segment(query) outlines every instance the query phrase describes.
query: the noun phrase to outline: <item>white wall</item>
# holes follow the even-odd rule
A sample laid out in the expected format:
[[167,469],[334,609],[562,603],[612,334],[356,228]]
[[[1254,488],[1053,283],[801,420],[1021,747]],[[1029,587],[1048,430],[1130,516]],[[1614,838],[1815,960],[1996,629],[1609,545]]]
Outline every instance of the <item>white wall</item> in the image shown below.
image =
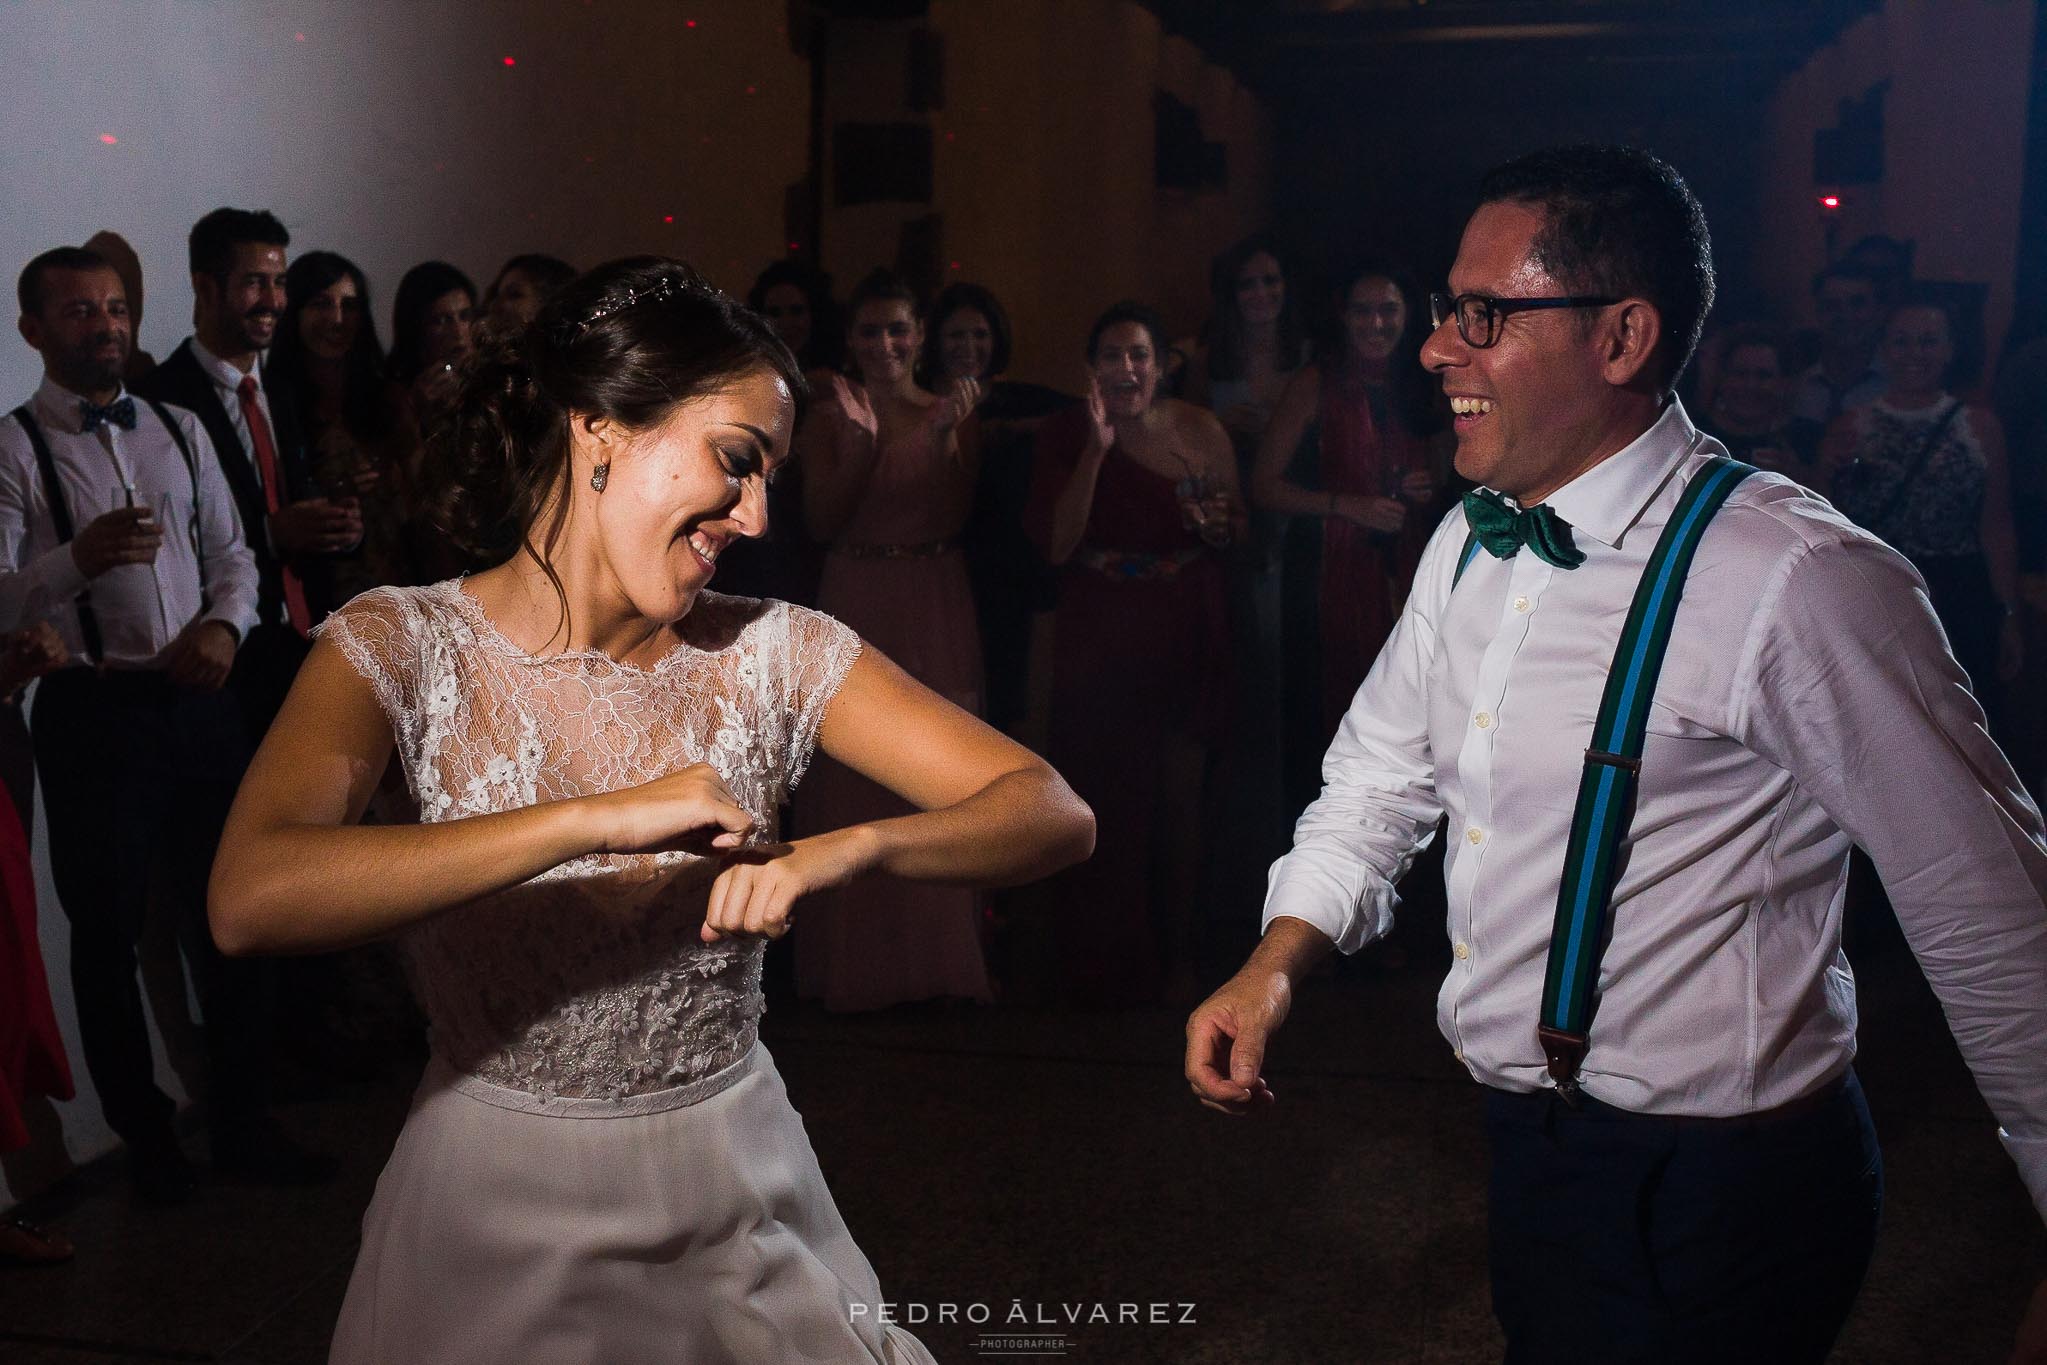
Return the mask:
[[[402,271],[424,258],[450,259],[484,284],[503,258],[520,251],[550,251],[580,265],[638,251],[684,255],[734,293],[782,249],[782,191],[806,170],[808,67],[789,51],[778,0],[66,0],[0,0],[0,237],[7,280],[35,253],[111,228],[131,240],[145,267],[144,346],[162,358],[190,330],[185,235],[195,218],[221,204],[275,210],[292,231],[294,250],[337,249],[367,270],[386,343],[390,301]],[[44,950],[74,1069],[86,1087],[65,968],[68,941],[37,839]],[[63,1149],[80,1161],[113,1145],[90,1093],[60,1108]],[[0,338],[0,412],[26,397],[40,377],[39,358],[16,338]]]
[[[161,357],[190,329],[184,238],[193,220],[217,205],[272,208],[289,226],[297,249],[339,249],[369,272],[387,344],[390,297],[403,270],[425,258],[447,258],[484,283],[506,256],[545,250],[582,265],[639,250],[685,255],[727,289],[743,289],[757,269],[782,251],[782,189],[805,172],[809,76],[782,36],[783,5],[764,0],[270,0],[0,0],[0,50],[10,55],[0,93],[0,230],[8,279],[35,252],[113,228],[134,243],[145,269],[144,345]],[[39,371],[35,356],[18,342],[0,342],[0,398],[27,393]]]

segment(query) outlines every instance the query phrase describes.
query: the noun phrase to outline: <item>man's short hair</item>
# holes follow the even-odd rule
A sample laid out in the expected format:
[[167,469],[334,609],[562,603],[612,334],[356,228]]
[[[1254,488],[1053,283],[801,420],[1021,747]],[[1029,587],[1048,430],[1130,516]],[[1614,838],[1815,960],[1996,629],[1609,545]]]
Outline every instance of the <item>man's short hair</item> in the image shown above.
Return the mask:
[[254,211],[223,207],[206,214],[194,225],[187,240],[190,273],[223,278],[232,270],[236,247],[253,242],[267,246],[289,247],[290,236],[283,224],[270,211]]
[[1811,294],[1816,297],[1828,282],[1838,280],[1867,286],[1873,294],[1881,296],[1883,289],[1883,283],[1879,273],[1864,265],[1843,260],[1826,266],[1814,275],[1811,282]]
[[1654,377],[1661,389],[1669,389],[1692,355],[1716,293],[1710,238],[1703,210],[1687,184],[1670,165],[1645,150],[1616,145],[1581,145],[1537,151],[1496,167],[1481,181],[1480,203],[1517,202],[1541,208],[1545,221],[1533,243],[1533,260],[1571,293],[1644,298],[1657,308],[1663,331]]
[[47,274],[56,270],[86,271],[103,269],[113,271],[112,263],[99,254],[81,247],[63,246],[45,251],[28,262],[18,277],[17,296],[22,316],[40,318],[46,299],[45,287]]

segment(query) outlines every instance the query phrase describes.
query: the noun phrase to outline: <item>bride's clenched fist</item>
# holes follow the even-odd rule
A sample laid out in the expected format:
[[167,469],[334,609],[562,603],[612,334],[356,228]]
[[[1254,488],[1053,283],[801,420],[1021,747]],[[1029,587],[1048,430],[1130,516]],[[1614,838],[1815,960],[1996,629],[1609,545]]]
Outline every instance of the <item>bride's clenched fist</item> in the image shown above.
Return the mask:
[[754,846],[735,852],[712,886],[701,936],[707,944],[732,934],[777,939],[789,930],[794,903],[804,895],[842,885],[873,865],[878,856],[877,840],[871,828],[856,826],[792,842]]

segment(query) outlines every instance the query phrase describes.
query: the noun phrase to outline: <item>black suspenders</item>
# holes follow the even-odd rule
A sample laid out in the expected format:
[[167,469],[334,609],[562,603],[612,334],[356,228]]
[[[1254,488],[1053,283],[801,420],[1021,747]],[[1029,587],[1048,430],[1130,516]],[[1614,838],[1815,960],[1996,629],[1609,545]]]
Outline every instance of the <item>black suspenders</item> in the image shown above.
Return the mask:
[[[30,443],[44,486],[46,499],[59,544],[75,540],[76,530],[51,450],[40,427],[25,403],[10,414],[21,425]],[[88,587],[80,591],[75,601],[83,645],[96,665],[103,660],[103,641]],[[187,438],[162,404],[153,399],[146,402],[169,431],[185,463],[191,483],[195,520],[199,503],[197,463]],[[198,547],[196,524],[190,528],[196,554]],[[201,565],[203,594],[203,559]]]

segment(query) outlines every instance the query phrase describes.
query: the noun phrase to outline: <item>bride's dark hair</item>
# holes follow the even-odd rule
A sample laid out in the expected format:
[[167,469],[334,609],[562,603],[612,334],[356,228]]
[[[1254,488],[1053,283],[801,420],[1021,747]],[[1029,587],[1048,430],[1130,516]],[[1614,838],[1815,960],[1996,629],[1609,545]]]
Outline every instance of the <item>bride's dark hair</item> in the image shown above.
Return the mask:
[[[561,589],[550,559],[566,520],[570,414],[607,418],[634,432],[658,426],[681,404],[705,397],[764,367],[777,372],[800,404],[807,394],[801,370],[784,344],[759,316],[705,283],[688,264],[671,258],[643,256],[609,262],[580,275],[551,296],[527,328],[487,344],[466,369],[458,401],[429,434],[422,478],[427,507],[436,525],[479,560],[502,562],[523,548]],[[546,527],[535,525],[553,500]]]

